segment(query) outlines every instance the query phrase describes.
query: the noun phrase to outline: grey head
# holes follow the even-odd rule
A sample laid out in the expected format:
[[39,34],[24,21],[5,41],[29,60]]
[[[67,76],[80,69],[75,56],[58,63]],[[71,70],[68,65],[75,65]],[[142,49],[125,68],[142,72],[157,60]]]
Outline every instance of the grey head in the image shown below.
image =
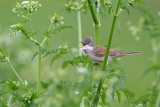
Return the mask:
[[83,39],[84,40],[80,42],[84,45],[82,46],[88,45],[93,47],[94,45],[93,40],[92,42],[92,37],[88,36],[87,36]]

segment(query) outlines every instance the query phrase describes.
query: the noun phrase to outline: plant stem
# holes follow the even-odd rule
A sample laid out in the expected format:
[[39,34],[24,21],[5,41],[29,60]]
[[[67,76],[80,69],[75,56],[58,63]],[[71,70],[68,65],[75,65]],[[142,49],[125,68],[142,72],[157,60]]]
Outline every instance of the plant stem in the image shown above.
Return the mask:
[[117,16],[119,7],[120,5],[120,0],[118,0],[118,2],[115,14],[116,14],[113,18],[111,29],[109,37],[109,39],[106,52],[105,54],[104,63],[103,61],[103,66],[102,70],[105,71],[106,65],[108,58],[110,48],[113,34],[114,29]]
[[104,81],[102,78],[99,82],[98,88],[96,93],[91,103],[91,107],[98,107],[99,100],[100,94],[101,89]]
[[45,42],[46,42],[48,38],[45,36],[43,39],[43,40],[40,45],[41,48]]
[[92,4],[92,0],[87,0],[89,5],[90,10],[93,20],[95,24],[95,25],[99,25],[99,22],[97,17],[96,14],[95,10]]
[[[88,2],[91,14],[94,22],[95,28],[95,34],[94,41],[96,45],[100,45],[100,25],[101,27],[100,23],[99,18],[100,20],[99,15],[99,5],[100,1],[98,0],[97,1],[97,5],[98,3],[96,11],[95,10],[91,0],[88,0]],[[97,11],[97,15],[96,13]]]
[[95,24],[95,43],[98,45],[100,45],[100,26],[101,28],[100,19],[100,15],[99,10],[100,4],[100,0],[97,0],[97,7],[96,8],[97,18],[99,22],[99,24]]
[[[106,52],[105,54],[104,63],[103,61],[103,66],[102,70],[105,71],[106,67],[106,64],[108,59],[109,51],[111,44],[113,33],[114,29],[117,16],[119,7],[120,5],[120,0],[118,0],[118,2],[115,14],[116,14],[113,18],[111,29],[109,37],[109,39]],[[94,98],[93,97],[93,101],[92,105],[95,107],[99,106],[98,105],[100,93],[103,85],[104,79],[101,79],[98,86],[97,92]]]
[[160,91],[158,91],[157,99],[155,105],[155,107],[160,107]]
[[39,52],[38,65],[38,73],[37,77],[38,75],[37,80],[37,94],[38,96],[40,92],[40,88],[41,74],[41,57],[42,49],[40,45],[39,48]]
[[32,35],[33,33],[33,37],[35,40],[35,38],[33,30],[31,23],[31,19],[27,20],[29,21],[29,25]]
[[95,25],[95,34],[94,41],[96,45],[100,45],[100,25]]
[[26,37],[28,39],[33,43],[37,45],[37,46],[41,45],[37,42],[38,41],[30,37],[27,33],[24,28],[22,29],[21,30],[21,31]]
[[[42,41],[40,45],[42,47],[44,43],[49,39],[45,36]],[[53,27],[53,23],[51,23],[48,29],[48,31],[49,33],[52,27]]]
[[13,96],[12,97],[12,93],[9,99],[10,100],[6,102],[8,102],[7,105],[9,107],[12,105],[10,104]]
[[15,74],[21,83],[24,84],[24,83],[20,77],[15,69],[12,65],[8,57],[6,58],[8,63]]
[[31,21],[29,19],[29,26],[31,30],[32,34],[33,33],[32,24],[31,26]]
[[[38,69],[37,82],[37,94],[38,96],[40,92],[40,88],[41,74],[41,62],[42,54],[41,56],[42,52],[42,48],[44,44],[44,43],[49,39],[45,36],[42,41],[38,46],[39,48],[39,50],[38,54],[39,52],[38,63]],[[51,29],[53,25],[53,24],[52,22],[48,29],[48,31],[49,33]]]
[[[81,22],[81,15],[80,11],[77,12],[78,26],[78,39],[79,49],[81,47],[81,43],[80,43],[82,40],[82,35]],[[79,56],[83,55],[82,54],[80,50],[79,51]]]

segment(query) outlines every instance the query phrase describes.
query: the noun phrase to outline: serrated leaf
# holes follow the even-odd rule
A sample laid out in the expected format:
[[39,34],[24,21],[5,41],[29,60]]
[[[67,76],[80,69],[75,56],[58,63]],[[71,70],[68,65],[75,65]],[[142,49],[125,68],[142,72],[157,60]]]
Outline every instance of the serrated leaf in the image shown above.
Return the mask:
[[124,89],[122,90],[128,100],[133,100],[134,98],[134,93],[126,89]]
[[116,93],[118,98],[119,104],[121,101],[121,94],[117,89]]
[[52,34],[56,34],[54,33],[59,32],[64,29],[74,29],[70,26],[61,26],[55,29],[54,30],[52,33]]

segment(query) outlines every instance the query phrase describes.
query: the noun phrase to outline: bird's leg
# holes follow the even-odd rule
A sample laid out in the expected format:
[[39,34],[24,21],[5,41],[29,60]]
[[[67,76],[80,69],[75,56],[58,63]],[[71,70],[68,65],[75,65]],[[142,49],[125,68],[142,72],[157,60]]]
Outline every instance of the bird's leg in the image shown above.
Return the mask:
[[99,65],[101,63],[99,62],[94,62],[93,65]]

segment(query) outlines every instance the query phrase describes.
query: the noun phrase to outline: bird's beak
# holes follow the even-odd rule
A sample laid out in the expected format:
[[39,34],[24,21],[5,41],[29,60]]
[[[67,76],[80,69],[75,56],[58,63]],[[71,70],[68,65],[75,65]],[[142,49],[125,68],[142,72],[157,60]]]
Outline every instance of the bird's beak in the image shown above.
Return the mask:
[[83,48],[85,46],[82,42],[82,44],[81,48]]

